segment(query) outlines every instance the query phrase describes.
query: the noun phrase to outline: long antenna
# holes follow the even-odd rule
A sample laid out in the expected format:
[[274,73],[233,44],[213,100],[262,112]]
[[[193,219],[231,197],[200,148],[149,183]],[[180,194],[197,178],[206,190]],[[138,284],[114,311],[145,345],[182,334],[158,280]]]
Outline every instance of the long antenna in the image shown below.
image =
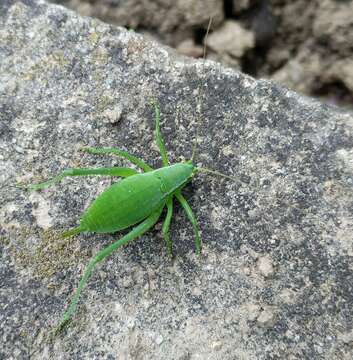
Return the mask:
[[209,22],[207,28],[206,34],[204,38],[203,56],[203,60],[205,60],[207,48],[207,41],[210,29],[212,24],[213,19],[212,15],[209,20]]
[[[222,177],[226,179],[238,182],[242,182],[238,178],[224,174],[218,171],[202,167],[196,167],[196,171],[207,173],[214,176]],[[192,153],[191,162],[194,162],[194,160],[196,156],[197,147],[198,143],[198,139],[200,120],[200,113],[203,112],[199,109],[198,108],[198,113],[199,115],[197,119],[196,129],[196,133],[195,138],[193,144],[193,149]],[[203,71],[205,68],[205,62],[207,50],[207,42],[208,36],[211,28],[213,17],[212,19],[212,15],[209,20],[206,32],[204,39],[203,48]],[[201,107],[201,101],[198,105]],[[199,93],[199,97],[201,96]],[[200,92],[201,94],[201,89]]]
[[[195,138],[194,138],[192,154],[191,161],[193,162],[196,156],[197,147],[198,143],[199,128],[200,120],[200,116],[201,110],[197,109],[199,114],[197,118],[196,131]],[[207,49],[207,41],[209,33],[211,28],[213,17],[211,16],[209,20],[206,32],[203,43],[203,71],[205,68],[205,61]],[[199,97],[200,99],[200,95],[199,93]]]
[[212,175],[221,177],[234,181],[239,182],[241,181],[237,178],[236,177],[227,175],[217,171],[202,167],[196,167],[196,170],[201,172],[208,173]]

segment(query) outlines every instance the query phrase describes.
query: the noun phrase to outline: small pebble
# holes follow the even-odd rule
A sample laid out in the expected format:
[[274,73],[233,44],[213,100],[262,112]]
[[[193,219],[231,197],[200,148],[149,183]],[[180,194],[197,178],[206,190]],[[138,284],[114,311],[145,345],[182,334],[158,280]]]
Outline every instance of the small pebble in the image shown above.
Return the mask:
[[259,326],[268,328],[273,326],[275,322],[276,318],[275,314],[272,310],[268,308],[269,309],[264,309],[260,314],[257,319]]
[[272,276],[274,272],[274,270],[271,257],[269,255],[265,255],[265,256],[259,258],[257,262],[257,268],[260,273],[266,278]]

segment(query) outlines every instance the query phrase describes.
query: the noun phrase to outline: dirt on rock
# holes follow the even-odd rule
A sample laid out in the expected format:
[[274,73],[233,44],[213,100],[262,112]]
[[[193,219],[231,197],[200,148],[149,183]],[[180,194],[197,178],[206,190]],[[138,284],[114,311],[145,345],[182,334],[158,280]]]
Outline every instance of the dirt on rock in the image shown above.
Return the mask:
[[262,0],[174,0],[56,0],[56,2],[75,10],[81,14],[99,18],[106,22],[126,27],[150,35],[167,45],[174,47],[182,54],[193,57],[203,57],[203,43],[209,19],[212,17],[212,26],[208,43],[208,58],[215,60],[256,77],[270,78],[292,89],[311,96],[318,96],[332,103],[351,107],[353,98],[353,1],[317,0]]

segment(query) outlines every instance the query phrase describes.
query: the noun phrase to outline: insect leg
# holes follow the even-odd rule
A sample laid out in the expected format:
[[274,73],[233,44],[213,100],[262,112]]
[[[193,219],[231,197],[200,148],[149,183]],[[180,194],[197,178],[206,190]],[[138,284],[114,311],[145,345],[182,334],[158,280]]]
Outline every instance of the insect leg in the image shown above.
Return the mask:
[[169,166],[169,161],[168,156],[166,150],[164,141],[160,131],[160,108],[158,103],[154,102],[153,104],[155,111],[155,120],[156,124],[155,131],[155,139],[161,155],[163,164],[165,166]]
[[175,195],[180,203],[184,209],[193,227],[195,235],[195,243],[196,253],[200,255],[201,249],[201,238],[199,232],[199,227],[196,218],[193,213],[193,212],[186,199],[182,195],[180,190],[178,190],[175,194]]
[[169,235],[169,232],[170,224],[173,212],[173,201],[171,196],[167,201],[166,203],[167,209],[167,214],[162,227],[162,231],[164,239],[166,243],[167,249],[170,256],[172,256],[172,247],[173,245]]
[[101,175],[125,177],[134,175],[138,173],[137,171],[131,168],[121,167],[108,167],[106,168],[81,168],[65,169],[62,173],[51,179],[45,182],[37,184],[31,185],[28,188],[28,190],[38,190],[46,188],[60,181],[64,178],[70,176],[78,176]]
[[140,168],[146,172],[151,171],[154,169],[148,165],[145,161],[123,150],[116,148],[111,148],[105,147],[101,148],[91,147],[84,147],[80,149],[80,150],[84,152],[97,155],[108,154],[116,155],[127,159],[132,163]]
[[83,276],[80,281],[77,289],[68,308],[63,317],[58,327],[56,328],[55,333],[58,334],[69,321],[76,309],[80,295],[82,291],[90,277],[96,265],[107,257],[111,255],[112,253],[123,245],[135,239],[143,234],[153,227],[158,220],[161,214],[164,205],[153,213],[141,223],[135,227],[127,234],[117,241],[98,252],[98,254],[91,259],[84,272]]

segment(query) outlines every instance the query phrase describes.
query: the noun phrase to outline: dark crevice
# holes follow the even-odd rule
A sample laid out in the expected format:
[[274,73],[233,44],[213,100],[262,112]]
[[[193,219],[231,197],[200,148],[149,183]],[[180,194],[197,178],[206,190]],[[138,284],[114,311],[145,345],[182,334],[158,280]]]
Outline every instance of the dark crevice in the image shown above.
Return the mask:
[[202,28],[196,28],[194,32],[194,39],[195,43],[199,45],[203,45],[204,43],[204,39],[206,35],[207,30]]
[[321,86],[312,89],[312,95],[326,99],[327,99],[327,102],[337,105],[343,106],[346,104],[353,104],[353,96],[350,91],[342,81],[338,80],[332,80],[334,81],[324,84],[323,85],[320,81],[316,82]]
[[266,60],[266,56],[268,49],[263,47],[257,47],[252,50],[248,52],[242,57],[241,62],[241,67],[243,72],[251,76],[256,77],[258,76],[259,69],[261,69]]
[[225,18],[232,18],[233,16],[233,1],[231,0],[224,0],[224,14]]

